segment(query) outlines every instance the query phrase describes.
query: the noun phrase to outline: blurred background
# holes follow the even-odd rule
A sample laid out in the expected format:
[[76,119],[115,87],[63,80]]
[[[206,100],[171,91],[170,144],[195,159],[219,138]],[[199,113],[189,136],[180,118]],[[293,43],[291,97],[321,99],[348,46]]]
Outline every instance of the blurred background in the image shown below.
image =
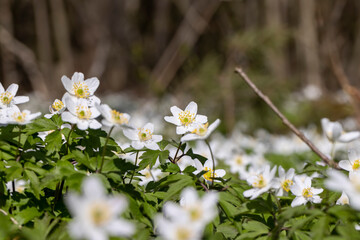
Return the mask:
[[109,0],[0,0],[0,80],[5,88],[12,83],[20,84],[19,95],[31,95],[30,101],[45,112],[49,104],[56,98],[61,98],[65,91],[60,80],[62,75],[70,77],[75,71],[84,72],[85,78],[98,77],[101,83],[96,95],[104,98],[103,102],[128,111],[129,102],[138,101],[142,104],[151,101],[165,105],[165,110],[156,114],[169,115],[169,107],[174,103],[183,109],[190,100],[197,101],[201,114],[209,114],[212,119],[219,118],[223,120],[221,130],[225,133],[231,131],[239,121],[246,122],[246,131],[250,132],[259,127],[277,132],[288,131],[270,110],[234,72],[235,66],[241,66],[251,78],[297,126],[303,126],[326,117],[335,120],[352,116],[359,119],[360,88],[360,0],[328,0],[324,1],[302,0]]

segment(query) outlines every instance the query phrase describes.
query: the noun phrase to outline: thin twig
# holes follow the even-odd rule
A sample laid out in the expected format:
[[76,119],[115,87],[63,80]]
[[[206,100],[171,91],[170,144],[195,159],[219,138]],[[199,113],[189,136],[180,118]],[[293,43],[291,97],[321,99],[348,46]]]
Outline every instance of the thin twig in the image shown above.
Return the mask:
[[326,164],[335,168],[339,168],[338,167],[337,163],[331,160],[325,155],[306,137],[286,118],[272,102],[265,94],[263,94],[249,78],[246,74],[241,68],[237,67],[236,69],[235,67],[235,72],[239,74],[242,78],[253,90],[276,114],[288,128],[298,136],[304,143],[308,145],[310,149],[322,159]]

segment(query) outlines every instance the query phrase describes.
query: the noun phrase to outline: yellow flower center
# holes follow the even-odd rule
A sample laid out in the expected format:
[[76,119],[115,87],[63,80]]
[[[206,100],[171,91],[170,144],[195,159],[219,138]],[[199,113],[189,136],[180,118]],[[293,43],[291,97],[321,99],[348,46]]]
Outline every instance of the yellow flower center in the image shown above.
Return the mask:
[[313,197],[313,192],[312,194],[311,188],[304,188],[302,192],[302,194],[305,198],[309,198]]
[[192,221],[196,221],[200,219],[201,219],[201,218],[203,214],[202,208],[200,207],[193,207],[189,209],[188,210],[190,214],[190,217]]
[[203,173],[204,180],[205,179],[209,181],[212,181],[214,176],[215,179],[217,175],[214,172],[211,168],[205,167],[204,170],[207,171],[204,175]]
[[182,124],[183,125],[187,126],[194,122],[195,118],[195,114],[190,113],[190,111],[188,110],[184,111],[181,111],[183,112],[179,113],[178,117],[180,121]]
[[92,222],[97,226],[102,226],[104,225],[110,220],[111,216],[112,215],[109,207],[106,203],[102,202],[96,202],[90,205],[90,217]]
[[140,128],[138,134],[140,141],[147,141],[151,139],[152,139],[152,132],[148,129],[141,128],[141,130]]
[[0,94],[0,100],[2,103],[2,104],[6,105],[10,104],[10,103],[12,100],[14,96],[10,93],[6,91]]
[[259,178],[253,183],[253,187],[259,188],[263,188],[264,187],[268,184],[267,183],[262,174],[261,174],[257,176]]
[[88,98],[90,95],[89,88],[85,83],[81,82],[78,82],[73,84],[73,90],[76,97],[81,98]]
[[24,193],[25,189],[25,187],[23,186],[17,186],[15,189],[15,191],[20,193]]
[[243,160],[241,156],[237,156],[234,161],[235,161],[236,165],[242,165],[243,164]]
[[76,114],[79,119],[82,119],[89,120],[91,116],[91,111],[87,106],[83,106],[81,105],[76,107]]
[[358,170],[360,167],[360,160],[358,159],[356,160],[355,160],[352,166],[353,171],[354,170]]
[[281,185],[283,189],[287,192],[291,191],[290,190],[290,188],[293,184],[293,181],[288,179],[285,179],[287,180],[283,181]]
[[122,125],[123,124],[127,124],[128,122],[128,118],[125,117],[124,114],[119,112],[115,110],[112,110],[111,112],[111,116],[112,120],[114,123]]
[[25,122],[27,114],[24,112],[15,112],[12,116],[13,120],[14,120],[19,123],[21,123]]
[[57,112],[64,108],[64,103],[60,100],[56,99],[51,106],[53,110]]
[[180,228],[176,229],[176,240],[190,240],[191,236],[191,232],[186,228],[178,227]]
[[204,136],[207,132],[208,128],[208,123],[204,123],[206,124],[200,124],[199,127],[193,130],[192,133],[196,134],[200,136]]

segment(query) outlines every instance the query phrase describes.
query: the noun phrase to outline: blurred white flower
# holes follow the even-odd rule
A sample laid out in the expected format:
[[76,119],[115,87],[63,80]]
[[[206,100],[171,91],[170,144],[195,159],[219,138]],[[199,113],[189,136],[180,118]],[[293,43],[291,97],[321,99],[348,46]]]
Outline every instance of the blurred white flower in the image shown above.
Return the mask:
[[230,172],[234,173],[238,173],[240,178],[241,179],[245,180],[247,177],[248,176],[247,171],[247,167],[252,161],[252,157],[244,154],[236,154],[230,158],[226,163],[230,166]]
[[176,125],[176,133],[180,135],[184,134],[187,132],[192,132],[195,128],[197,124],[204,124],[208,121],[206,116],[197,114],[197,109],[198,107],[196,103],[192,101],[188,105],[185,109],[186,110],[182,110],[176,106],[171,106],[170,110],[173,115],[174,116],[165,116],[164,118],[166,122],[172,123]]
[[100,114],[100,112],[94,107],[90,107],[85,99],[80,99],[79,101],[75,102],[74,102],[72,98],[68,97],[65,97],[65,103],[69,111],[63,112],[61,116],[64,122],[68,122],[73,124],[77,124],[77,127],[82,130],[85,130],[89,128],[94,129],[98,129],[102,126],[101,125],[95,118],[97,118]]
[[6,108],[14,106],[14,105],[24,103],[29,101],[29,97],[27,96],[15,96],[18,90],[18,84],[12,84],[5,90],[2,84],[0,82],[0,108]]
[[[12,181],[6,183],[6,186],[7,188],[11,193],[15,191],[14,190],[19,193],[24,193],[26,187],[28,183],[27,181],[21,179],[19,180],[14,180],[14,186]],[[15,190],[14,188],[15,186]]]
[[262,194],[262,193],[266,192],[272,188],[273,188],[275,183],[274,179],[276,171],[276,166],[271,169],[270,171],[270,166],[268,165],[263,169],[258,171],[257,174],[249,176],[246,180],[247,180],[248,184],[252,186],[254,188],[244,191],[243,194],[246,197],[250,197],[250,201],[256,198]]
[[154,125],[151,123],[146,123],[142,128],[134,129],[124,129],[123,132],[126,137],[131,140],[132,140],[131,146],[136,149],[139,150],[145,147],[149,149],[155,150],[159,149],[157,142],[159,142],[163,139],[161,135],[155,135],[153,134],[154,130]]
[[150,169],[149,166],[144,169],[138,172],[144,176],[139,176],[140,181],[139,184],[141,186],[147,185],[150,181],[155,181],[153,182],[160,180],[160,179],[163,174],[161,170],[157,168],[154,168]]
[[343,191],[341,196],[340,197],[336,202],[337,205],[349,205],[349,198],[345,192]]
[[102,240],[109,239],[109,236],[122,236],[129,237],[134,233],[135,229],[133,224],[119,217],[119,216],[127,207],[127,200],[122,196],[107,196],[104,188],[99,178],[93,176],[85,178],[82,184],[82,196],[75,193],[69,193],[65,198],[65,202],[73,218],[73,219],[69,224],[69,234],[74,238],[79,239]]
[[305,180],[303,181],[297,177],[294,178],[294,183],[290,188],[291,192],[296,196],[294,200],[292,201],[291,206],[293,207],[301,205],[305,205],[308,202],[319,203],[323,200],[317,195],[324,191],[323,190],[322,188],[315,188],[311,187],[311,180],[313,180],[309,177],[305,178]]
[[360,138],[360,133],[359,131],[345,132],[344,131],[341,124],[338,122],[332,122],[328,119],[327,118],[323,118],[322,120],[321,118],[321,123],[323,131],[327,137],[331,142],[350,142],[358,138]]
[[215,169],[215,172],[213,169],[213,164],[211,160],[207,160],[204,164],[204,167],[198,159],[195,159],[195,165],[197,169],[197,171],[193,172],[196,174],[202,171],[208,171],[201,176],[204,178],[207,183],[211,183],[212,181],[217,182],[221,182],[218,180],[212,178],[221,178],[226,175],[226,171],[222,169]]

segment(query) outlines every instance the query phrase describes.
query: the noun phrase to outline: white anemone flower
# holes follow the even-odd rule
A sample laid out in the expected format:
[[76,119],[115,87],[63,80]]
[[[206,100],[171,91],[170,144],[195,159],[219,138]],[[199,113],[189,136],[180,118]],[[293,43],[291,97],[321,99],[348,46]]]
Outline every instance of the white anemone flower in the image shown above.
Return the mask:
[[218,193],[214,191],[206,192],[200,199],[196,190],[192,187],[188,187],[181,192],[180,205],[188,214],[191,222],[197,222],[204,226],[210,222],[214,219],[218,212],[217,211]]
[[41,115],[41,112],[33,113],[32,113],[28,110],[19,111],[21,110],[18,107],[14,106],[8,111],[8,118],[7,123],[12,124],[25,125],[29,123],[33,120]]
[[226,171],[222,169],[215,169],[215,171],[214,172],[213,164],[211,160],[207,160],[202,166],[201,162],[197,159],[194,159],[196,168],[197,168],[197,171],[193,172],[196,174],[202,171],[208,171],[201,176],[204,178],[207,183],[211,183],[212,181],[217,182],[221,182],[218,180],[212,178],[221,178],[226,175]]
[[64,122],[68,122],[72,124],[77,124],[77,127],[81,130],[85,130],[89,128],[94,129],[98,129],[102,126],[101,125],[95,118],[97,118],[100,114],[100,112],[94,107],[89,107],[87,101],[83,99],[78,100],[80,101],[74,102],[72,98],[68,97],[65,98],[65,103],[69,111],[63,112],[61,116]]
[[75,72],[72,77],[71,80],[67,77],[65,76],[62,77],[61,80],[65,88],[70,96],[76,99],[85,99],[87,100],[89,105],[93,107],[95,103],[100,103],[100,99],[93,95],[100,83],[100,81],[95,77],[84,80],[84,76],[83,73],[77,72]]
[[147,185],[148,183],[152,181],[156,182],[156,181],[160,180],[160,179],[163,174],[163,173],[160,169],[156,168],[154,168],[150,169],[149,166],[144,169],[138,172],[144,176],[139,176],[140,181],[139,184],[141,186]]
[[293,207],[303,205],[304,205],[308,202],[319,203],[323,200],[317,195],[319,194],[324,191],[323,190],[322,188],[315,188],[311,187],[311,180],[313,180],[309,177],[306,177],[304,181],[303,181],[297,177],[294,178],[294,183],[290,188],[291,192],[296,196],[294,200],[292,201],[291,206]]
[[[180,149],[174,148],[176,147],[170,147],[172,148],[168,148],[169,152],[169,157],[171,157],[176,163],[179,167],[182,172],[186,167],[191,166],[197,167],[196,166],[194,161],[190,156],[184,155],[184,154],[182,150]],[[174,159],[175,157],[176,151],[177,153],[176,159]]]
[[165,116],[164,119],[168,122],[176,125],[176,133],[180,135],[184,134],[187,132],[192,132],[195,128],[197,124],[204,124],[208,121],[206,116],[197,114],[197,109],[198,107],[196,103],[192,101],[188,105],[185,109],[186,110],[182,110],[176,106],[171,106],[170,110],[173,115],[174,116]]
[[120,236],[129,237],[134,233],[135,229],[133,224],[119,217],[119,216],[127,207],[127,200],[122,196],[115,195],[113,196],[108,196],[99,178],[91,176],[85,179],[82,184],[82,195],[70,192],[65,198],[65,202],[73,218],[73,219],[69,224],[69,233],[73,238],[78,239],[101,240],[105,240],[109,239],[109,236]]
[[360,155],[358,151],[354,149],[350,149],[348,152],[348,156],[349,160],[342,160],[339,162],[339,166],[343,169],[350,172],[352,171],[356,171],[360,170]]
[[341,192],[345,192],[349,199],[349,205],[353,208],[357,210],[360,210],[360,173],[359,171],[353,172],[349,172],[349,177],[345,176],[344,174],[339,171],[334,170],[330,170],[327,172],[329,177],[325,182],[325,185],[328,189]]
[[121,126],[128,127],[129,121],[130,119],[130,115],[126,113],[121,113],[117,111],[112,109],[106,104],[102,104],[102,105],[97,104],[95,105],[105,119],[102,120],[102,124],[105,126],[111,127],[116,126]]
[[168,240],[198,240],[202,239],[203,227],[199,224],[189,224],[186,214],[178,215],[176,221],[170,220],[164,217],[164,216],[160,214],[155,216],[155,231],[160,235],[161,239]]
[[282,166],[279,166],[278,170],[279,176],[279,178],[277,178],[278,189],[276,195],[278,196],[282,196],[287,195],[290,190],[291,186],[295,183],[293,183],[293,179],[295,175],[295,169],[291,168],[286,172]]
[[151,123],[146,123],[142,128],[134,129],[124,129],[123,132],[126,137],[131,140],[132,140],[131,146],[136,149],[139,150],[145,147],[152,150],[158,150],[159,148],[157,142],[159,142],[163,139],[161,135],[155,135],[153,134],[154,130],[154,125]]
[[64,95],[62,99],[63,100],[55,99],[54,101],[49,107],[50,114],[45,114],[44,117],[46,118],[50,118],[54,115],[57,114],[61,114],[66,108],[65,101],[64,99],[66,95]]
[[345,192],[343,191],[341,196],[340,197],[336,202],[337,205],[349,205],[349,198]]
[[19,180],[14,180],[14,186],[12,181],[6,183],[6,186],[8,190],[12,193],[15,191],[19,193],[24,193],[26,186],[27,188],[28,182],[26,181],[21,179]]
[[196,124],[196,125],[191,133],[187,134],[181,138],[181,142],[184,142],[196,140],[200,140],[208,138],[213,131],[217,128],[220,123],[220,119],[216,119],[209,127],[208,123],[202,124],[203,123]]
[[276,171],[276,166],[271,169],[270,171],[270,166],[266,165],[264,169],[260,170],[255,174],[250,176],[246,179],[249,185],[250,185],[254,188],[244,191],[243,194],[246,197],[250,197],[250,201],[258,197],[263,193],[268,191],[272,188],[273,188],[275,183],[274,179]]
[[5,90],[2,84],[0,82],[0,108],[6,108],[11,107],[18,104],[24,103],[29,101],[29,97],[27,96],[15,96],[18,90],[18,84],[12,84]]
[[246,167],[252,162],[252,157],[244,154],[235,154],[226,162],[230,167],[230,172],[239,174],[240,179],[246,180],[247,176],[248,176]]
[[358,138],[360,138],[360,131],[344,132],[342,125],[338,122],[332,122],[328,119],[327,118],[323,118],[322,120],[321,118],[321,123],[323,131],[327,137],[331,142],[340,142],[347,143],[352,141]]

